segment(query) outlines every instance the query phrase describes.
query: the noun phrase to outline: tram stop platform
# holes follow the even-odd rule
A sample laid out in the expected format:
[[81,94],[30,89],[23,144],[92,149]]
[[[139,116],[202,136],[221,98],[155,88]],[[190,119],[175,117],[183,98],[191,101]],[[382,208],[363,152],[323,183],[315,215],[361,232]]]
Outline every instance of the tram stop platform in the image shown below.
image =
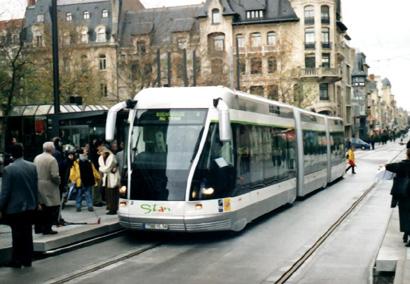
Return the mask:
[[[41,253],[49,253],[57,250],[66,249],[72,246],[89,241],[98,237],[107,235],[121,230],[117,215],[106,215],[107,211],[105,207],[94,207],[94,212],[89,212],[83,200],[82,212],[76,212],[75,201],[69,200],[62,212],[62,217],[67,224],[63,226],[53,226],[53,229],[59,233],[53,235],[33,234],[34,251]],[[12,243],[10,226],[0,225],[0,266],[6,263],[10,260]],[[98,218],[101,221],[98,223]]]
[[394,284],[399,284],[410,283],[410,247],[406,247],[402,239],[403,234],[400,232],[399,225],[398,207],[392,209],[389,222],[383,241],[376,258],[375,265],[375,273],[394,273]]

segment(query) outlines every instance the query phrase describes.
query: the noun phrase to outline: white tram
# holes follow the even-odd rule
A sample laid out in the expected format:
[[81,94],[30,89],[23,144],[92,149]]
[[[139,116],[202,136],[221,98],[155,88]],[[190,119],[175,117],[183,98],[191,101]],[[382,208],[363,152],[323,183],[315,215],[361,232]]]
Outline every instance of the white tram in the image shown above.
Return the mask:
[[125,108],[129,108],[129,133],[126,145],[127,178],[120,190],[120,205],[118,213],[121,226],[127,228],[141,230],[202,231],[230,230],[239,231],[254,219],[281,206],[322,187],[342,176],[345,168],[344,151],[344,127],[341,119],[316,114],[287,105],[223,87],[183,87],[179,88],[151,88],[140,91],[133,101],[122,102],[111,108],[107,116],[106,138],[109,142],[114,136],[117,112]]

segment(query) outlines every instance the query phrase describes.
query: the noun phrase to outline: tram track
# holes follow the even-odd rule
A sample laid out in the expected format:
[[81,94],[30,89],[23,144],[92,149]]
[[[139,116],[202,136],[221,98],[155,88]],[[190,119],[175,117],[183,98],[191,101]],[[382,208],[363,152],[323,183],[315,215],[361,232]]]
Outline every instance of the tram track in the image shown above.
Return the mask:
[[[265,280],[260,284],[268,284],[272,283],[279,284],[286,283],[296,272],[302,268],[302,267],[315,253],[325,242],[339,227],[350,215],[366,197],[376,186],[380,181],[376,181],[345,211],[329,228],[310,248],[283,273],[278,279],[273,281],[269,280]],[[405,150],[401,150],[397,155],[392,158],[389,162],[390,163],[396,160]]]
[[[347,218],[362,202],[371,191],[375,188],[379,181],[376,181],[347,209],[311,247],[285,272],[276,280],[265,280],[260,284],[281,283],[286,283],[306,262],[325,242]],[[154,249],[163,245],[163,242],[155,242],[131,251],[93,265],[88,266],[83,269],[52,279],[46,282],[48,284],[55,284],[66,283],[86,276],[132,258]],[[392,158],[390,162],[395,160],[404,151],[400,151],[397,155]],[[363,158],[368,156],[366,152]]]

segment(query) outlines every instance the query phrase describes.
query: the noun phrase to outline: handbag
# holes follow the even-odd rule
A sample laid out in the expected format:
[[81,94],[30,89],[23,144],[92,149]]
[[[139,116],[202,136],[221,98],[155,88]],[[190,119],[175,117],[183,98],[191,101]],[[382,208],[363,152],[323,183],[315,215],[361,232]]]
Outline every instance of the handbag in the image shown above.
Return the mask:
[[393,180],[393,186],[391,191],[391,195],[392,195],[395,197],[400,198],[409,196],[410,182],[410,177],[406,176],[402,177],[398,177],[396,176]]

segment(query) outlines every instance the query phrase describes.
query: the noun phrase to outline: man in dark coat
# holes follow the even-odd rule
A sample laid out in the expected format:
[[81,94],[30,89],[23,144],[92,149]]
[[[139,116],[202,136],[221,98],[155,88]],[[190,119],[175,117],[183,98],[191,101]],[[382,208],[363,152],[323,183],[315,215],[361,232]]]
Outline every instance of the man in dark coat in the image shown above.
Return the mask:
[[12,255],[12,259],[8,266],[15,268],[27,267],[31,266],[33,249],[32,228],[32,217],[38,205],[38,180],[36,168],[34,164],[23,159],[23,145],[18,143],[11,148],[11,153],[15,161],[5,168],[2,183],[2,190],[0,194],[0,219],[5,216],[6,222],[10,225],[12,232],[12,242],[13,246]]
[[[403,241],[407,242],[410,235],[410,190],[408,187],[406,196],[395,196],[393,190],[392,191],[393,199],[397,200],[398,202],[399,211],[400,231],[403,232]],[[386,170],[395,173],[396,175],[393,185],[396,183],[403,183],[403,178],[410,178],[410,149],[408,148],[406,153],[407,159],[397,163],[386,164]],[[410,241],[405,245],[410,248]]]

